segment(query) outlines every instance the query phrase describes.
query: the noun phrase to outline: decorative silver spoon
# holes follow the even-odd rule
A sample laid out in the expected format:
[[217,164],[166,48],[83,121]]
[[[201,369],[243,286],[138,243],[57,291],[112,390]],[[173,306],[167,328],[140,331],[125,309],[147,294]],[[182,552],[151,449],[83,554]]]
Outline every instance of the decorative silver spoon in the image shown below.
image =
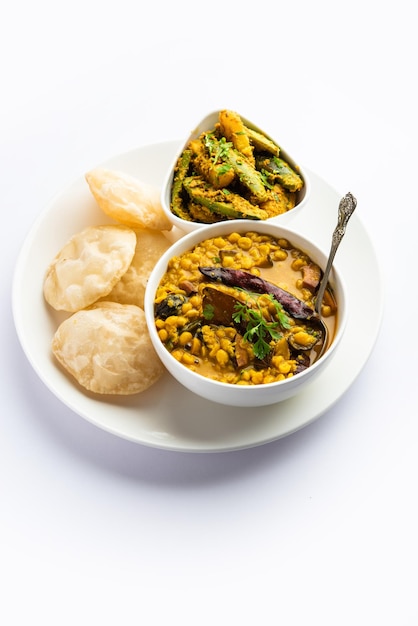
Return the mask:
[[341,200],[339,204],[338,215],[338,221],[333,233],[331,246],[327,264],[321,279],[315,302],[315,311],[320,319],[317,319],[324,334],[321,349],[316,358],[316,360],[321,357],[328,345],[328,330],[326,325],[321,316],[321,309],[324,293],[327,286],[329,275],[331,271],[335,255],[345,233],[347,224],[357,205],[357,200],[349,191]]
[[357,200],[349,191],[341,200],[339,204],[337,225],[334,230],[332,237],[332,243],[326,267],[323,274],[317,294],[315,304],[315,311],[321,316],[321,307],[324,294],[335,255],[343,237],[344,236],[347,224],[357,205]]

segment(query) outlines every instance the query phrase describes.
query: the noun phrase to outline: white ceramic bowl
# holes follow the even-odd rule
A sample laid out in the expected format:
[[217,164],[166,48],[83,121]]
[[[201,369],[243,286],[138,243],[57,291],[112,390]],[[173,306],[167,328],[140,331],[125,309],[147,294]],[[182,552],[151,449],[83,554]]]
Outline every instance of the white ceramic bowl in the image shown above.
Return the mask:
[[223,222],[203,226],[197,231],[185,235],[172,245],[158,261],[150,277],[146,288],[144,308],[151,339],[158,355],[169,372],[183,385],[191,391],[207,399],[226,405],[248,407],[262,406],[277,403],[294,395],[304,387],[309,384],[327,367],[341,340],[347,322],[347,305],[346,290],[340,273],[334,264],[329,281],[335,293],[338,304],[338,323],[333,342],[321,358],[308,368],[289,379],[277,382],[252,386],[236,385],[215,381],[192,371],[175,359],[160,341],[155,325],[154,314],[154,303],[155,293],[162,277],[166,271],[168,262],[172,257],[180,255],[207,238],[227,235],[232,232],[244,232],[249,230],[287,239],[296,247],[306,252],[323,270],[326,264],[327,254],[295,230],[270,222],[256,222],[249,220],[234,220],[230,222]]
[[[171,192],[173,181],[175,167],[181,154],[191,140],[200,136],[202,132],[213,129],[219,118],[219,109],[205,116],[195,127],[184,142],[182,142],[177,152],[168,169],[162,185],[161,194],[161,204],[166,214],[174,226],[187,233],[200,229],[204,224],[197,222],[184,220],[173,214],[170,208]],[[240,116],[245,125],[273,140],[276,144],[280,146],[280,157],[284,159],[290,166],[300,174],[304,181],[304,185],[300,192],[298,192],[296,206],[291,210],[281,215],[265,220],[268,222],[277,222],[286,226],[292,218],[298,214],[307,203],[311,192],[311,185],[309,177],[306,171],[282,148],[281,143],[246,118],[241,115]]]

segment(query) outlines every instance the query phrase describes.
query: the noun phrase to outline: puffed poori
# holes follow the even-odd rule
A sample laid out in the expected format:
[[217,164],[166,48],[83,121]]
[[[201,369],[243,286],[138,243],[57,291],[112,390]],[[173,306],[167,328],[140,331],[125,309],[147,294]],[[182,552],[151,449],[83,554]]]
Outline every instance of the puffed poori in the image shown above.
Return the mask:
[[135,305],[126,305],[113,302],[102,302],[75,313],[60,324],[53,337],[52,346],[53,353],[62,366],[86,389],[95,393],[127,395],[144,391],[158,380],[164,371],[164,367],[155,352],[148,333],[144,311]]
[[46,300],[54,309],[70,312],[75,312],[88,306],[107,295],[127,270],[130,265],[135,252],[136,242],[136,233],[131,229],[122,225],[91,226],[72,236],[54,258],[47,270],[44,283],[44,296]]
[[140,393],[155,383],[163,373],[164,368],[152,345],[143,310],[145,287],[155,263],[171,244],[163,232],[172,229],[159,202],[159,191],[150,185],[124,173],[98,168],[86,174],[86,181],[99,206],[115,223],[88,227],[71,237],[51,262],[46,272],[43,289],[45,299],[51,307],[69,314],[56,330],[52,340],[52,354],[61,365],[84,389],[97,394],[115,394],[124,395]]
[[104,213],[118,222],[132,228],[147,228],[159,230],[171,230],[172,224],[165,214],[160,201],[160,193],[159,189],[124,172],[116,171],[103,168],[95,168],[87,173],[85,177],[91,191],[99,206]]
[[134,256],[128,269],[105,298],[107,300],[117,302],[124,304],[134,304],[143,308],[146,284],[153,268],[159,258],[170,246],[170,242],[162,232],[148,229],[140,229],[135,231],[137,236],[137,242]]

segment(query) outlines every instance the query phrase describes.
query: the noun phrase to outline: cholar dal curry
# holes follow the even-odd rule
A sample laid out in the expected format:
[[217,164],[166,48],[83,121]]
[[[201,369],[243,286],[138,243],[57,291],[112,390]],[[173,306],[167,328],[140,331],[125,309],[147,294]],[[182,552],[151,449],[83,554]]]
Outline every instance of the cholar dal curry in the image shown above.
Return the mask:
[[[156,292],[155,303],[155,323],[159,337],[166,348],[182,364],[201,375],[226,383],[242,385],[256,385],[280,381],[295,375],[308,367],[315,361],[322,349],[324,340],[314,312],[315,297],[322,274],[321,270],[302,250],[295,248],[287,239],[277,239],[269,235],[246,231],[207,239],[181,255],[172,258]],[[337,305],[333,294],[328,286],[322,307],[322,315],[327,325],[330,343],[335,332],[337,312]]]

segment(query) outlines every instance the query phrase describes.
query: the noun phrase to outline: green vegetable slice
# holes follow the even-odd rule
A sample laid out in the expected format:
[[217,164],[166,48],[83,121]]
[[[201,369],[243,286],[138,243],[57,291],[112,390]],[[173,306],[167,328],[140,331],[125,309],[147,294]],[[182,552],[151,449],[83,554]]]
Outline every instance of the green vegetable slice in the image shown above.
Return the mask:
[[226,193],[222,190],[215,189],[211,186],[200,176],[189,176],[184,181],[184,187],[193,202],[200,204],[212,211],[230,218],[263,220],[268,217],[267,212],[252,204],[237,194],[230,192]]
[[187,211],[184,206],[182,195],[183,183],[188,171],[190,165],[192,154],[191,150],[184,150],[177,163],[173,180],[171,199],[171,209],[174,214],[183,219],[190,221],[192,221],[190,215]]
[[285,188],[292,192],[299,191],[303,186],[303,179],[298,173],[294,171],[288,163],[279,157],[274,156],[272,157],[264,155],[262,156],[257,156],[256,163],[259,170],[263,170],[269,173],[274,181],[278,182]]
[[255,130],[248,127],[245,127],[246,132],[251,141],[255,148],[259,151],[264,151],[272,154],[279,157],[280,150],[279,146],[269,138]]

